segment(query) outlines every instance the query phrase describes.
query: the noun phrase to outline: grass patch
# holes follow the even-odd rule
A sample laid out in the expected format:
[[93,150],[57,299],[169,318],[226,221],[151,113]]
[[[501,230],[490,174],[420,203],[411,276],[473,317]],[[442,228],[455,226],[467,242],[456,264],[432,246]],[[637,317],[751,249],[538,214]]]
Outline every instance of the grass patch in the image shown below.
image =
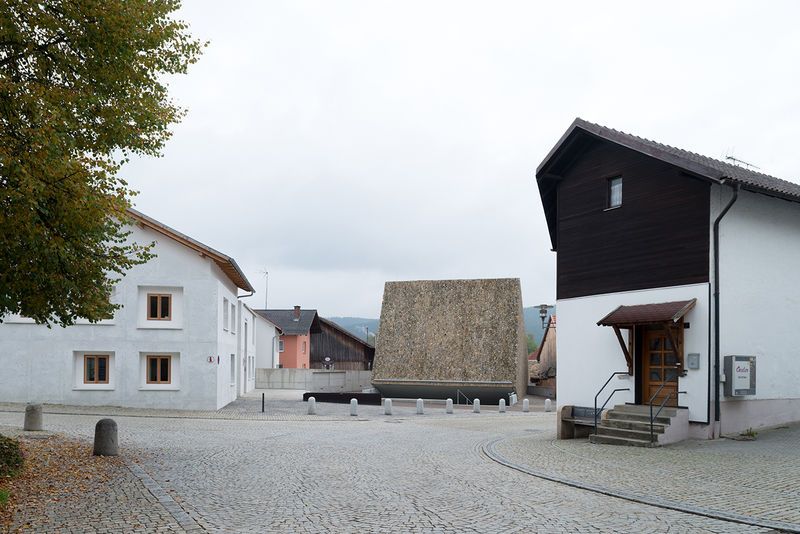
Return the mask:
[[0,507],[1,507],[5,506],[8,502],[10,498],[10,492],[9,490],[0,488]]
[[23,456],[18,441],[14,439],[0,435],[0,478],[5,477],[10,477],[16,475],[22,467],[23,461]]

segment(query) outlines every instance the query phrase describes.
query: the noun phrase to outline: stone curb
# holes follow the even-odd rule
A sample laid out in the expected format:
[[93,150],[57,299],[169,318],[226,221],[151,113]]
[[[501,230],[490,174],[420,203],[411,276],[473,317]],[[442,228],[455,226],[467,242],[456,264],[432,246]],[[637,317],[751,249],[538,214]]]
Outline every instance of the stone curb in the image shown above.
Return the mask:
[[490,460],[509,468],[542,479],[576,488],[651,506],[719,520],[776,530],[776,531],[800,534],[800,524],[768,520],[695,506],[656,497],[647,497],[630,492],[587,483],[551,474],[526,466],[518,464],[506,458],[496,450],[496,445],[508,438],[497,438],[481,443],[480,448],[481,452]]
[[156,498],[159,503],[175,520],[186,532],[205,532],[206,530],[200,525],[151,477],[146,472],[141,466],[132,462],[128,461],[126,463],[128,468],[142,483],[147,490]]

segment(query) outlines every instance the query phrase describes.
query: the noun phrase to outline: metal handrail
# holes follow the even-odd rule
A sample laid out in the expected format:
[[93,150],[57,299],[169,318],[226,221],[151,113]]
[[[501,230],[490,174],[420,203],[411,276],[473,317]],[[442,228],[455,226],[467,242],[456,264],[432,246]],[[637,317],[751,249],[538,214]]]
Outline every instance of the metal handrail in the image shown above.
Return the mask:
[[613,396],[616,393],[620,391],[630,391],[630,388],[618,388],[613,390],[606,400],[600,408],[599,411],[596,406],[596,402],[595,400],[594,421],[594,430],[595,436],[597,433],[597,420],[598,414],[602,412],[602,411]]
[[473,402],[469,397],[462,393],[460,389],[457,389],[457,395],[456,404],[460,406],[460,398],[463,397],[468,405],[472,404]]
[[[653,415],[653,402],[657,396],[659,394],[666,384],[666,382],[661,385],[651,397],[649,401],[650,417],[650,439],[651,445],[654,441],[654,420],[661,412],[673,395],[673,391],[669,393],[660,404],[657,412]],[[682,394],[686,394],[686,391],[676,391],[675,394],[677,403],[677,395]]]
[[[597,399],[602,392],[609,383],[615,376],[625,374],[629,374],[626,370],[621,372],[614,372],[606,381],[597,393],[594,398],[594,429],[595,435],[597,432],[597,418],[598,414],[597,405]],[[620,390],[624,390],[626,389],[614,390],[609,397],[603,405],[604,408],[610,399],[613,394]]]

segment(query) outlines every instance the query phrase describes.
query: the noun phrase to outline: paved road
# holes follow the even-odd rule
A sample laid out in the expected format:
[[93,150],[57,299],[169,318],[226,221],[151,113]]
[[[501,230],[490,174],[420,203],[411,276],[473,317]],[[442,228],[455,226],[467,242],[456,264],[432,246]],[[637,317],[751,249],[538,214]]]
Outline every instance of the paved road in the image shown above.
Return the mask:
[[[513,438],[502,454],[524,454],[524,461],[535,464],[541,451],[553,436],[554,414],[534,413],[382,416],[374,406],[373,413],[356,419],[303,421],[258,421],[227,419],[188,419],[118,416],[123,454],[136,459],[131,476],[121,477],[128,491],[117,490],[113,508],[158,506],[173,518],[169,527],[192,531],[239,532],[758,532],[764,529],[641,504],[548,481],[507,468],[487,458],[482,449],[491,440]],[[32,523],[37,530],[91,531],[91,519],[70,514],[71,507],[64,505]],[[49,414],[46,418],[48,428],[88,439],[98,416]],[[0,412],[0,425],[20,425],[21,413]],[[112,514],[108,499],[98,501],[97,514]],[[134,531],[132,525],[120,520],[118,531]],[[158,501],[143,503],[143,488]],[[628,449],[599,447],[627,454]]]

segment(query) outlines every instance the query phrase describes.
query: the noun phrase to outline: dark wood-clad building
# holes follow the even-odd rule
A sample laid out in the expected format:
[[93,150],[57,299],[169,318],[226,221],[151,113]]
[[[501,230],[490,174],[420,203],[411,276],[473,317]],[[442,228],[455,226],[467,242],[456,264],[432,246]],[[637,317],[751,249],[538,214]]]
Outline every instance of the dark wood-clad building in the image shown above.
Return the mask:
[[320,331],[311,333],[311,369],[345,370],[370,370],[374,359],[375,347],[346,330],[335,323],[326,319],[319,317]]

